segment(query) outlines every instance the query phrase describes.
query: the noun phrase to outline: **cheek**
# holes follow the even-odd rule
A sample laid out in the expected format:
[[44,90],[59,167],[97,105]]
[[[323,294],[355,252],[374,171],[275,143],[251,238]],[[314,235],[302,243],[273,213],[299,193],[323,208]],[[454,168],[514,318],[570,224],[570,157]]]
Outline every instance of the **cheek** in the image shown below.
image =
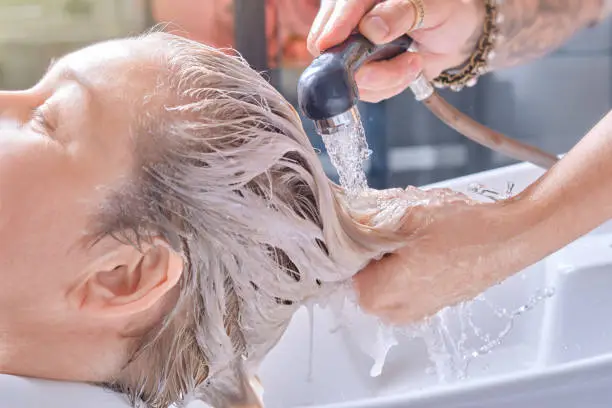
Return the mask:
[[67,173],[66,164],[62,163],[60,151],[41,136],[27,132],[15,132],[8,135],[6,131],[0,131],[0,226],[11,223],[17,226],[37,221],[40,216],[49,209],[54,207],[61,195],[60,191],[65,188],[62,182],[62,173]]
[[23,297],[39,295],[63,279],[62,274],[70,269],[68,264],[68,251],[84,228],[86,213],[79,203],[79,184],[75,178],[77,170],[69,159],[53,144],[43,139],[25,135],[19,140],[7,137],[0,132],[0,279],[12,282],[1,290],[5,297],[13,295]]

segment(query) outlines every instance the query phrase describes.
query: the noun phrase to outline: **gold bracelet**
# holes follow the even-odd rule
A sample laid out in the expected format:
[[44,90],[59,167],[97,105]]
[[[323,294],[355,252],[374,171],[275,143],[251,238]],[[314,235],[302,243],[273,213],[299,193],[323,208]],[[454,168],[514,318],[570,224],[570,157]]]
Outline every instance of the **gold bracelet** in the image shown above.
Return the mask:
[[502,17],[498,10],[498,0],[485,0],[485,8],[486,12],[483,30],[483,33],[479,39],[476,49],[463,66],[445,71],[431,82],[437,88],[449,88],[454,91],[460,91],[466,86],[471,87],[476,85],[479,77],[485,73],[489,72],[488,63],[494,56],[494,52],[495,42],[499,32],[498,25],[502,20]]

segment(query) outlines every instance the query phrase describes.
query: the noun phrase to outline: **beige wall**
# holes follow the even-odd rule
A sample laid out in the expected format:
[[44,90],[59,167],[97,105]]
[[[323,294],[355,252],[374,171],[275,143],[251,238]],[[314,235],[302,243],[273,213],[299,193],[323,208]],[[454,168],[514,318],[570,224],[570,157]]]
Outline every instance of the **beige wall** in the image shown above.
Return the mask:
[[6,89],[22,88],[33,84],[47,67],[50,60],[89,43],[104,39],[139,33],[145,26],[145,18],[143,0],[79,0],[91,11],[87,14],[81,15],[70,14],[67,10],[67,4],[74,0],[0,0],[0,87]]

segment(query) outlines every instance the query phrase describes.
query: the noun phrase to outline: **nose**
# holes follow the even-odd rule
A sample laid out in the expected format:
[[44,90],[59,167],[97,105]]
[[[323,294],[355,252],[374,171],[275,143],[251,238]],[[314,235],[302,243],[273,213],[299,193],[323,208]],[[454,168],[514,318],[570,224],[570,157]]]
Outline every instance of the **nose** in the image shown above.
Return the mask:
[[0,91],[0,117],[22,120],[24,118],[29,116],[32,109],[37,106],[34,102],[34,99],[32,93],[28,91]]

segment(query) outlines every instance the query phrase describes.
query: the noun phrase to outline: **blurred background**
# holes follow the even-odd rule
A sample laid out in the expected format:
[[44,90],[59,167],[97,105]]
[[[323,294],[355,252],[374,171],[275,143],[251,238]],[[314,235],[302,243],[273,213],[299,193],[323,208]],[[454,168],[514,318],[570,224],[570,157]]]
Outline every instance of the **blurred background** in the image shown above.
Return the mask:
[[[160,22],[172,22],[181,27],[185,36],[219,47],[233,47],[239,50],[256,70],[265,71],[271,82],[295,105],[297,78],[312,59],[306,49],[306,36],[318,9],[319,0],[0,0],[0,89],[17,89],[31,86],[37,81],[53,59],[92,42],[140,33]],[[566,152],[612,105],[612,25],[606,23],[581,33],[561,49],[548,57],[522,67],[488,75],[475,87],[458,93],[444,92],[444,96],[459,109],[486,125],[555,153]],[[368,177],[371,186],[379,188],[412,185],[421,185],[509,164],[510,160],[478,146],[446,127],[407,93],[380,104],[364,104],[360,107],[370,146],[374,152],[368,164]],[[311,123],[305,118],[304,125],[314,146],[322,150],[321,159],[330,177],[336,176],[325,154],[324,148]]]

